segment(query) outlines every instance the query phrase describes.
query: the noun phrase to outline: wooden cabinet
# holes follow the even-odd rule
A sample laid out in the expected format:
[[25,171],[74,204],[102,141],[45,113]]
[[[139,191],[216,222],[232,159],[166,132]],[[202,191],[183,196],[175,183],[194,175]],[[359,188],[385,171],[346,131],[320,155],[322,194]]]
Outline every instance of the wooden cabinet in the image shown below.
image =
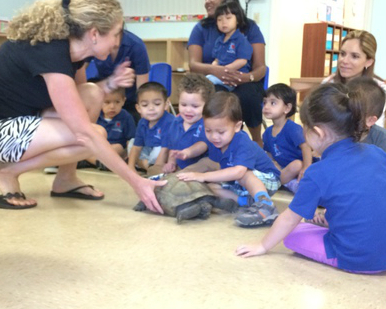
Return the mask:
[[320,77],[327,76],[336,71],[339,51],[343,38],[353,29],[331,23],[322,23],[316,23],[304,24],[303,37],[302,59],[301,68],[301,77]]
[[188,58],[187,44],[188,40],[187,38],[176,38],[174,39],[145,39],[143,40],[146,46],[150,61],[151,64],[159,62],[164,62],[169,63],[172,67],[172,91],[170,99],[173,105],[178,105],[177,87],[180,80],[189,69]]
[[6,41],[7,39],[6,34],[2,33],[0,33],[0,45]]

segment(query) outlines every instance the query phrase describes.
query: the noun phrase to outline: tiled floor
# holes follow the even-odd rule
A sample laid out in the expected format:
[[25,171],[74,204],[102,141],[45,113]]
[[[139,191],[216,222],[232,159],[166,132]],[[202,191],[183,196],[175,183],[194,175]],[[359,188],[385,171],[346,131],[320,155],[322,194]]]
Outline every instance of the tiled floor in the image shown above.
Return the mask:
[[[7,309],[103,309],[181,308],[185,309],[214,308],[329,308],[386,308],[386,275],[371,276],[350,274],[301,258],[280,245],[265,256],[245,259],[234,256],[234,250],[239,244],[251,242],[262,237],[268,228],[243,229],[233,225],[233,215],[216,212],[206,221],[194,220],[177,225],[175,219],[147,213],[136,213],[131,208],[138,201],[132,190],[113,174],[106,172],[80,171],[81,178],[106,192],[105,201],[83,201],[48,197],[53,176],[37,171],[21,176],[24,193],[39,200],[39,207],[28,210],[0,210],[1,219],[0,232],[0,309]],[[276,203],[282,211],[292,196],[282,191],[275,196]]]

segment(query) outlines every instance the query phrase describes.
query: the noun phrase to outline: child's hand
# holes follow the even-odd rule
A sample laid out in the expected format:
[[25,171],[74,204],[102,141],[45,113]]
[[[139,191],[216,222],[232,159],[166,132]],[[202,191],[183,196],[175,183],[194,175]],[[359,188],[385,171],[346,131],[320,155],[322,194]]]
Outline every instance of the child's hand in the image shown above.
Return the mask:
[[188,159],[189,158],[189,154],[187,150],[185,149],[183,150],[179,150],[181,151],[176,150],[172,150],[171,152],[171,156],[177,159],[184,160]]
[[236,253],[237,256],[244,257],[244,258],[247,257],[256,256],[265,254],[267,251],[260,242],[259,244],[255,245],[242,245],[237,248],[235,253]]
[[303,167],[299,172],[297,180],[299,181],[303,178],[305,171],[307,168],[305,167]]
[[183,173],[177,174],[177,176],[180,180],[187,181],[192,181],[205,182],[205,181],[204,177],[205,173],[187,172],[185,173]]
[[171,162],[169,162],[164,165],[162,169],[163,173],[173,173],[176,169],[176,164]]

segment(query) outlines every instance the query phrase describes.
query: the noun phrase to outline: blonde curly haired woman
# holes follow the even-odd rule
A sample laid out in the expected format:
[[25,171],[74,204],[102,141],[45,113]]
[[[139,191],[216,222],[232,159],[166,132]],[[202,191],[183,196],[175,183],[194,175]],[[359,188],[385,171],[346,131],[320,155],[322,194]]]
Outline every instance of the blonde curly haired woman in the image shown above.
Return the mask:
[[142,178],[130,170],[127,165],[112,149],[106,139],[106,133],[95,123],[101,109],[104,95],[118,87],[127,87],[133,84],[135,75],[128,62],[123,63],[115,69],[114,74],[96,85],[85,83],[84,60],[89,57],[106,59],[114,47],[118,46],[123,23],[123,12],[118,0],[45,0],[38,1],[11,20],[7,34],[9,40],[0,47],[0,192],[0,208],[19,209],[34,207],[38,204],[34,199],[25,197],[21,190],[18,179],[21,174],[37,168],[59,164],[59,169],[52,186],[51,196],[69,197],[95,200],[104,198],[104,194],[91,186],[84,184],[76,175],[76,162],[94,155],[109,168],[131,185],[140,198],[150,210],[162,212],[153,192],[155,186],[165,184]]

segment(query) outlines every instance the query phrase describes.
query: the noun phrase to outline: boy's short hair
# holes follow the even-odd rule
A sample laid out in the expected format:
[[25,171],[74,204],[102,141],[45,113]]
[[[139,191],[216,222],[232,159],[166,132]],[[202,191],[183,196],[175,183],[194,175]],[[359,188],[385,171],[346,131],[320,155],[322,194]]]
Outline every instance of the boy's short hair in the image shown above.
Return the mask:
[[147,92],[152,91],[156,92],[161,93],[164,100],[166,102],[168,96],[167,95],[167,89],[161,84],[157,82],[150,81],[143,84],[138,88],[136,93],[138,99],[143,93]]
[[364,105],[365,117],[375,116],[379,119],[382,115],[384,108],[386,97],[385,92],[378,84],[373,78],[363,76],[361,77],[355,78],[348,82],[347,85],[350,91],[354,91],[358,93],[361,101]]
[[266,96],[267,98],[270,94],[283,101],[285,105],[292,104],[292,107],[289,113],[286,114],[286,118],[288,118],[292,116],[296,113],[297,109],[297,103],[296,105],[297,98],[297,94],[295,90],[287,85],[283,83],[278,83],[269,87],[266,91]]
[[126,96],[125,88],[121,87],[120,87],[116,89],[115,89],[110,92],[110,94],[119,94],[124,100]]
[[208,102],[204,105],[203,114],[203,118],[227,118],[235,123],[242,121],[242,111],[239,99],[236,95],[230,92],[220,91],[214,94]]
[[214,85],[207,79],[204,75],[196,73],[188,73],[183,76],[178,86],[178,93],[180,96],[182,92],[191,93],[200,93],[205,103],[207,103],[214,93],[215,91]]

